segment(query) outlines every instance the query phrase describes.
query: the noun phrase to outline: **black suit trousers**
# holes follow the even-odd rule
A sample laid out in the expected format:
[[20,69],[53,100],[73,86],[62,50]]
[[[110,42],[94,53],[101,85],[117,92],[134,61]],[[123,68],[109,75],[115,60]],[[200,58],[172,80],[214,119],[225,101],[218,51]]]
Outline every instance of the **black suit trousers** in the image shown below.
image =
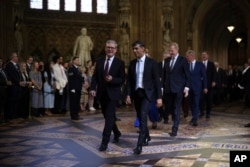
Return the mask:
[[145,92],[145,90],[141,89],[137,89],[135,93],[134,102],[137,115],[138,119],[139,119],[140,127],[140,131],[138,139],[137,146],[142,146],[145,139],[145,138],[149,137],[149,132],[147,124],[147,118],[149,110],[150,101],[147,98]]
[[107,91],[104,91],[101,96],[100,99],[101,106],[103,117],[104,115],[105,121],[105,125],[103,130],[103,134],[102,143],[103,144],[107,145],[110,139],[111,133],[113,130],[114,136],[119,136],[121,133],[118,128],[115,121],[115,112],[118,101],[119,100],[111,100],[108,95]]
[[76,119],[80,116],[78,114],[80,109],[80,105],[81,91],[77,90],[79,91],[74,92],[76,93],[70,92],[69,94],[70,110],[71,119]]

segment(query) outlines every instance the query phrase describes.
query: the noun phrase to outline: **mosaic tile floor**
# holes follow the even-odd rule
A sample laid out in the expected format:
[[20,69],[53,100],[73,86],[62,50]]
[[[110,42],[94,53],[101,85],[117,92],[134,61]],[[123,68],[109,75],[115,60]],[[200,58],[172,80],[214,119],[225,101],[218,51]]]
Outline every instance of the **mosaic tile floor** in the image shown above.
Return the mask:
[[229,150],[250,150],[250,128],[246,128],[242,126],[250,121],[250,109],[243,108],[241,102],[228,104],[213,108],[213,112],[210,120],[200,119],[196,128],[187,124],[191,118],[181,119],[180,129],[177,137],[171,137],[167,134],[171,129],[171,124],[158,123],[157,129],[152,129],[149,121],[149,127],[152,140],[150,141],[149,145],[144,147],[141,155],[133,155],[133,149],[136,145],[138,134],[138,129],[133,126],[135,112],[133,108],[129,107],[125,107],[117,110],[117,116],[122,120],[117,122],[122,134],[119,144],[110,143],[106,152],[99,152],[98,148],[101,141],[101,137],[104,121],[100,111],[93,113],[85,112],[81,113],[83,120],[76,122],[70,120],[68,115],[54,115],[46,117],[32,119],[28,121],[20,119],[14,120],[9,123],[0,124],[0,167],[15,167],[13,166],[25,167],[109,167],[113,166],[118,167],[138,166],[149,167],[176,167],[229,167]]

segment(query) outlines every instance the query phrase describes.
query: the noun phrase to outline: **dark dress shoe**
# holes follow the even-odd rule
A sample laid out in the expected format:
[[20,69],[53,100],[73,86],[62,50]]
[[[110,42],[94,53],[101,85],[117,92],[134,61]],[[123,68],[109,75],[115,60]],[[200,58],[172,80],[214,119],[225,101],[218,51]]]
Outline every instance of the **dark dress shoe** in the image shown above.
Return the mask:
[[119,143],[119,138],[121,135],[120,133],[119,135],[115,135],[113,140],[112,143]]
[[204,117],[204,114],[200,114],[199,117],[200,118]]
[[168,124],[168,120],[164,120],[163,124],[164,122],[164,124]]
[[197,126],[199,124],[195,121],[191,121],[190,120],[189,125],[193,126]]
[[149,136],[150,137],[146,137],[143,143],[143,146],[147,146],[149,142],[150,140],[151,142],[151,137]]
[[244,127],[250,127],[250,123],[247,123],[249,124],[244,125]]
[[157,127],[157,123],[155,121],[152,125],[152,129],[156,129]]
[[107,145],[105,144],[101,144],[100,148],[99,146],[99,151],[105,151],[107,149]]
[[177,135],[177,133],[175,132],[171,132],[168,134],[172,137],[178,136]]
[[133,150],[134,152],[134,154],[139,154],[137,155],[141,154],[142,150],[142,146],[138,146]]

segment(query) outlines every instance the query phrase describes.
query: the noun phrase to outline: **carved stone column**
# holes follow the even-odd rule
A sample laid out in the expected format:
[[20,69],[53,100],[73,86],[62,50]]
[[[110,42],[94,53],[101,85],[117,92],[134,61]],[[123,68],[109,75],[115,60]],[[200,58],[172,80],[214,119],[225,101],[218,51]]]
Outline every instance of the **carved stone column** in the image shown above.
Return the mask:
[[130,0],[120,0],[119,3],[119,9],[120,17],[119,19],[120,23],[119,24],[120,32],[118,44],[120,45],[119,48],[119,52],[122,60],[123,58],[125,65],[128,65],[130,59],[129,55],[130,51],[130,36],[131,18],[131,7]]
[[163,36],[163,50],[166,51],[170,42],[172,42],[171,37],[171,30],[174,29],[174,25],[173,8],[173,0],[162,0],[162,20]]
[[24,48],[23,34],[22,30],[23,31],[22,27],[23,17],[24,8],[22,4],[21,0],[13,0],[12,13],[13,28],[14,32],[14,38],[13,47],[17,52],[18,56],[22,56],[22,55]]

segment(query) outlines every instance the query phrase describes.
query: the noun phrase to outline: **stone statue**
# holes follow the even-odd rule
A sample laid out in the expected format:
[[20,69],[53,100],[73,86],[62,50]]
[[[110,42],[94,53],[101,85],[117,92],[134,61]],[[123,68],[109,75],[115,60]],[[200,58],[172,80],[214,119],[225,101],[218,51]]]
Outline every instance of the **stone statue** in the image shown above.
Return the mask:
[[121,59],[126,63],[124,64],[128,64],[129,60],[129,36],[125,28],[123,28],[122,27],[121,32],[118,43],[119,45],[119,52],[121,56]]
[[79,35],[76,39],[73,51],[73,56],[78,56],[80,58],[80,62],[82,66],[86,66],[86,62],[89,60],[91,60],[91,51],[93,48],[93,43],[91,39],[87,34],[87,30],[86,28],[82,28],[81,31],[81,35]]
[[21,30],[21,26],[17,23],[15,29],[15,35],[14,33],[16,41],[17,51],[18,56],[20,56],[21,53],[23,49],[23,39]]
[[168,50],[168,47],[169,45],[172,41],[169,34],[169,29],[166,29],[163,37],[163,50],[166,51]]

